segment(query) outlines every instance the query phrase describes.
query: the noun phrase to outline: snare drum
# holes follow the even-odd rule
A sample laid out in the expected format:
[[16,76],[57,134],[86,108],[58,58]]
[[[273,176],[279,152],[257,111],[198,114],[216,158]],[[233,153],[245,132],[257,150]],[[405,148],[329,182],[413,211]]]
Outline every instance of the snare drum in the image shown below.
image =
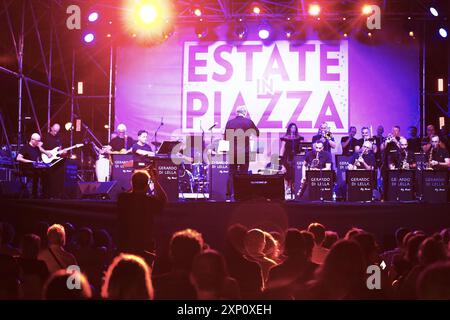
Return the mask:
[[103,156],[99,156],[101,157],[96,161],[95,167],[97,179],[98,182],[103,182],[110,181],[111,169],[110,162],[109,158]]

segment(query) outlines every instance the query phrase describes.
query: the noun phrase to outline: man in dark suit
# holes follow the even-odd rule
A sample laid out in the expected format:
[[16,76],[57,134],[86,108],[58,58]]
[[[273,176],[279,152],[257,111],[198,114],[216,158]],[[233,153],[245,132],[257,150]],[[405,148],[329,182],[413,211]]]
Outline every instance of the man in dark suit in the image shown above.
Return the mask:
[[247,116],[247,109],[243,106],[239,106],[236,111],[236,117],[228,121],[225,128],[225,139],[230,143],[229,164],[229,176],[227,186],[227,198],[230,198],[233,193],[233,178],[235,174],[247,174],[250,160],[249,158],[250,148],[250,136],[259,136],[259,130],[251,119],[246,118]]

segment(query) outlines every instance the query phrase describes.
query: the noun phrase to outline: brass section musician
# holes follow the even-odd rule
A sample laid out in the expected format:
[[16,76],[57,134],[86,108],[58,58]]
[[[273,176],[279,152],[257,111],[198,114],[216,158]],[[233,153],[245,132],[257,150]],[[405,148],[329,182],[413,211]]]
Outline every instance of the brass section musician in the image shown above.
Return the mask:
[[441,170],[450,168],[450,156],[448,151],[440,146],[440,140],[439,136],[435,135],[431,137],[431,147],[427,153],[425,158],[427,161],[426,165],[426,169],[433,170]]

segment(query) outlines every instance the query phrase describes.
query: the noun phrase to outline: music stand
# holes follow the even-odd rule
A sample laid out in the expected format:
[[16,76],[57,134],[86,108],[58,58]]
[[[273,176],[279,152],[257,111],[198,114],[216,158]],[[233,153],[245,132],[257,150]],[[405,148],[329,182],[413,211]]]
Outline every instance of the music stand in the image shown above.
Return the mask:
[[175,147],[181,143],[178,141],[163,141],[156,153],[156,155],[170,155]]

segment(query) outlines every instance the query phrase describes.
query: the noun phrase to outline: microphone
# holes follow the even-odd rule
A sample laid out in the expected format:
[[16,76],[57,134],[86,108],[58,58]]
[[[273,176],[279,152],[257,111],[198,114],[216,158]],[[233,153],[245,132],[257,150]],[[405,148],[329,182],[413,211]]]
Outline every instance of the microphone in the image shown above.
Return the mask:
[[161,124],[159,125],[163,126],[164,125],[163,118],[162,116],[161,119]]
[[219,123],[214,123],[208,130],[210,131],[211,130],[217,126],[218,124]]

